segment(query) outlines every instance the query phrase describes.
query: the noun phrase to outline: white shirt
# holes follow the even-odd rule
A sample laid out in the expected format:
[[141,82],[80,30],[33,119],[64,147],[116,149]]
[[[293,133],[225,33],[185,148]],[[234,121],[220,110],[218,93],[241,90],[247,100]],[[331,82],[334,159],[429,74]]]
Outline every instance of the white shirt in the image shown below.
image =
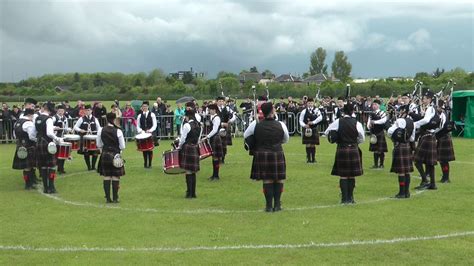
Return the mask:
[[[81,118],[83,117],[79,118],[75,124],[74,129],[77,132],[81,132],[81,128],[80,127],[83,122],[83,118]],[[101,128],[101,127],[97,118],[94,117],[94,121],[96,125],[96,126],[98,132]],[[91,115],[87,118],[91,119],[92,115]],[[93,134],[96,132],[92,132]]]
[[[244,135],[244,139],[254,134],[255,128],[257,124],[256,121],[252,121],[247,129],[245,130]],[[288,130],[286,126],[283,122],[279,121],[280,124],[283,130],[284,134],[282,143],[286,143],[289,141],[289,137]]]
[[25,115],[24,118],[24,119],[28,119],[28,121],[25,121],[22,126],[22,130],[27,133],[30,140],[36,142],[37,140],[37,136],[36,138],[37,132],[36,128],[35,126],[33,122],[34,121],[29,120]]
[[[314,108],[313,106],[312,110],[313,112],[317,117],[315,120],[311,121],[313,126],[321,122],[322,120],[322,116],[320,111],[318,108]],[[299,123],[301,127],[305,127],[306,125],[304,121],[304,117],[306,113],[309,108],[305,108],[301,113],[299,117]]]
[[216,113],[214,116],[213,114],[210,118],[211,121],[213,126],[212,130],[208,133],[207,138],[209,139],[214,136],[214,135],[218,133],[220,122],[221,124],[221,120],[220,118]]
[[[119,142],[119,147],[121,151],[125,149],[125,142],[122,130],[121,129],[117,129],[117,135]],[[97,147],[99,148],[103,148],[104,144],[101,138],[102,128],[100,128],[97,133],[98,137],[97,138]],[[114,126],[113,125],[109,123],[108,125],[110,126]]]
[[440,126],[434,130],[434,133],[436,133],[442,130],[446,122],[447,118],[446,119],[446,114],[443,112],[441,112],[440,117]]
[[[51,117],[49,117],[46,121],[46,135],[50,138],[54,140],[55,142],[59,142],[60,138],[56,136],[56,135],[54,132],[54,125],[53,121]],[[49,115],[49,113],[46,113],[43,112],[39,114],[50,116]]]
[[[356,123],[356,128],[358,132],[358,138],[357,140],[359,144],[364,142],[365,140],[365,133],[362,124],[359,122]],[[339,128],[339,119],[337,119],[332,123],[330,124],[324,133],[326,135],[328,135],[330,130],[336,130],[336,132]],[[351,116],[345,115],[343,116],[345,117],[349,117]]]
[[144,131],[141,127],[140,124],[140,120],[142,115],[146,116],[144,117],[146,118],[150,113],[152,120],[152,127],[147,131],[152,132],[156,131],[157,123],[155,114],[149,111],[146,112],[142,113],[137,116],[137,133],[140,133]]
[[[399,128],[404,129],[406,128],[406,123],[405,119],[401,118],[397,118],[395,122],[387,131],[388,136],[390,136],[391,137],[395,130]],[[416,131],[417,130],[413,129],[412,133],[409,139],[410,142],[414,142],[415,141],[415,137]],[[409,119],[411,118],[406,118]]]
[[[436,112],[433,106],[429,106],[426,110],[424,116],[421,120],[415,122],[415,129],[419,128],[424,125],[429,123],[430,120],[435,116],[435,112]],[[433,131],[431,130],[430,130],[428,131]]]

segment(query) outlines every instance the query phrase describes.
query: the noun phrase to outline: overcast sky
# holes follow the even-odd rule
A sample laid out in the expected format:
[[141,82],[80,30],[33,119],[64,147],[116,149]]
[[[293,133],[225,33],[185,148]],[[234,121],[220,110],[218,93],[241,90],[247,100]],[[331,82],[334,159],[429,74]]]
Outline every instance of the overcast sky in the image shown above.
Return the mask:
[[237,72],[255,65],[261,71],[268,68],[276,74],[289,73],[301,74],[308,71],[310,53],[320,46],[328,51],[326,63],[330,66],[335,50],[345,50],[353,66],[352,77],[412,76],[417,72],[424,71],[431,72],[437,67],[448,69],[459,67],[472,72],[474,68],[474,1],[335,1],[298,0],[284,1],[208,1],[204,0],[196,1],[29,1],[20,0],[10,1],[0,0],[0,81],[18,81],[27,77],[60,72],[148,72],[156,67],[168,72],[193,68],[198,71],[207,72],[212,79],[219,70]]

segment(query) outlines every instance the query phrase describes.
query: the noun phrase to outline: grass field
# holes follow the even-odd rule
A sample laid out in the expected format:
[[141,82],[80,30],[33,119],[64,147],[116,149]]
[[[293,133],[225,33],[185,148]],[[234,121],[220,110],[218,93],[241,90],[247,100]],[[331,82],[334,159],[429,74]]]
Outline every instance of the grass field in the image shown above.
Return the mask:
[[[474,264],[474,209],[473,205],[474,175],[473,140],[455,139],[456,161],[451,163],[451,184],[438,184],[438,190],[418,193],[413,189],[411,198],[406,200],[390,199],[398,190],[397,177],[389,172],[392,157],[388,153],[385,170],[370,170],[373,154],[368,152],[368,143],[363,144],[365,174],[357,179],[355,198],[358,203],[350,206],[339,206],[338,178],[330,175],[335,148],[324,139],[317,151],[317,163],[311,166],[305,163],[304,147],[296,136],[285,147],[288,177],[282,198],[283,212],[265,214],[261,183],[249,180],[251,159],[242,148],[242,139],[235,139],[221,171],[221,182],[210,182],[206,180],[211,174],[211,159],[202,161],[197,184],[197,199],[189,200],[184,198],[185,184],[183,175],[174,176],[162,174],[160,153],[171,145],[164,140],[155,152],[153,169],[143,169],[142,153],[136,152],[134,142],[128,142],[125,154],[127,175],[122,178],[120,194],[121,203],[108,206],[104,202],[101,177],[96,173],[87,172],[82,158],[76,154],[71,162],[66,163],[67,174],[59,177],[56,183],[59,193],[51,197],[36,191],[24,191],[21,172],[10,169],[15,145],[0,145],[0,264],[158,264],[261,264],[265,263],[282,264]],[[414,178],[412,188],[420,181]],[[437,166],[437,181],[441,173]]]

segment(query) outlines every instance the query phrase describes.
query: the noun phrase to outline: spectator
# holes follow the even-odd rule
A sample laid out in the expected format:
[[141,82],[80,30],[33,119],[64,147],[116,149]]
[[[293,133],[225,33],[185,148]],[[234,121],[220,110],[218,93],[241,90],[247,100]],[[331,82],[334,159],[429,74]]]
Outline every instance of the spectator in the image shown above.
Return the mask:
[[121,123],[122,113],[121,111],[116,104],[112,104],[111,106],[111,110],[110,112],[115,114],[116,116],[115,121],[114,119],[114,124],[119,127],[121,127]]
[[286,112],[287,106],[287,105],[284,101],[284,97],[282,97],[284,96],[280,97],[280,102],[275,105],[275,107],[276,111],[280,113],[282,112]]
[[239,107],[241,108],[244,114],[246,113],[250,113],[252,110],[252,102],[250,96],[246,98],[246,101],[241,103]]
[[173,125],[174,113],[169,104],[167,104],[166,107],[164,115],[164,120],[165,136],[170,136],[170,138],[172,137],[173,133]]
[[159,109],[158,99],[162,100],[158,97],[157,100],[157,102],[153,103],[153,107],[151,107],[150,112],[151,112],[155,115],[157,124],[156,130],[154,132],[153,130],[153,135],[155,142],[156,145],[154,146],[157,146],[157,142],[159,137],[161,136],[162,116],[162,112],[160,108]]
[[177,106],[176,110],[174,112],[174,120],[176,127],[177,133],[179,136],[182,123],[183,118],[185,113],[185,109],[182,105],[182,103],[178,103]]
[[156,102],[158,106],[156,107],[160,110],[160,114],[164,114],[166,111],[166,104],[162,102],[162,101],[161,97],[157,97],[157,98]]
[[106,126],[105,125],[106,117],[107,112],[105,106],[104,107],[101,101],[97,102],[93,110],[93,116],[97,118],[98,119],[101,126],[102,127]]
[[135,110],[131,107],[131,103],[127,102],[125,107],[122,113],[122,117],[123,127],[125,130],[124,135],[125,133],[125,139],[130,140],[134,134],[136,125],[135,114]]

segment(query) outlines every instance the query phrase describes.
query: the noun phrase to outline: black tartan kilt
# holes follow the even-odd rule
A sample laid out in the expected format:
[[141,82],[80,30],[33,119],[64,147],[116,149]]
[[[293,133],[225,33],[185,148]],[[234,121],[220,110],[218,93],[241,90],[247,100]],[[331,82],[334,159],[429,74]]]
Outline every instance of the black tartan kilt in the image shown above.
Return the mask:
[[233,145],[232,140],[231,131],[229,127],[226,131],[226,144],[227,146],[231,146]]
[[112,176],[117,177],[124,176],[125,174],[125,169],[123,166],[119,168],[115,167],[113,164],[113,160],[116,153],[117,152],[107,151],[103,151],[99,159],[97,172],[102,176]]
[[423,163],[429,165],[437,165],[437,142],[435,136],[431,134],[426,134],[422,136],[421,136],[418,143],[417,148],[415,152],[414,161],[417,162]]
[[27,149],[27,154],[28,152],[27,158],[23,159],[19,159],[17,155],[18,148],[22,146],[17,146],[14,156],[13,160],[12,169],[21,170],[29,168],[33,168],[36,167],[36,159],[35,150],[36,150],[35,146],[29,147]]
[[348,146],[344,146],[338,145],[336,152],[335,159],[331,174],[332,175],[344,177],[350,177],[361,176],[363,173],[362,162],[361,157],[362,159],[362,153],[356,144]]
[[272,151],[254,151],[253,159],[250,178],[256,180],[281,180],[286,179],[286,160],[283,151],[276,152]]
[[388,150],[387,144],[384,132],[382,131],[381,133],[377,134],[376,135],[377,139],[377,143],[373,144],[370,144],[369,149],[369,151],[373,152],[377,152],[382,153],[389,151]]
[[215,157],[221,158],[223,155],[223,147],[221,138],[217,135],[217,134],[210,138],[210,143],[212,150],[212,156]]
[[312,129],[312,133],[311,137],[306,137],[304,133],[305,133],[306,128],[302,128],[303,132],[302,133],[302,144],[309,144],[320,145],[320,141],[319,132],[317,129],[318,128],[310,128]]
[[39,168],[44,167],[56,167],[57,163],[57,161],[56,154],[50,154],[48,151],[48,146],[49,142],[46,140],[42,138],[38,138],[38,140],[36,148],[36,159],[37,163],[36,163]]
[[437,139],[437,151],[438,161],[441,162],[445,162],[454,161],[455,157],[453,145],[451,136],[448,134],[446,135],[441,137]]
[[393,154],[392,159],[392,165],[390,171],[395,173],[402,174],[406,174],[412,172],[413,172],[413,158],[412,149],[410,145],[410,143],[397,143],[394,147],[392,154]]
[[84,145],[83,136],[85,135],[80,135],[80,143],[79,150],[76,152],[79,154],[95,155],[99,155],[100,154],[100,150],[93,151],[89,151],[84,149]]
[[179,159],[180,167],[183,169],[188,170],[186,171],[196,172],[200,170],[200,166],[199,161],[200,163],[199,154],[199,146],[196,144],[191,144],[185,143],[182,147],[179,153]]

